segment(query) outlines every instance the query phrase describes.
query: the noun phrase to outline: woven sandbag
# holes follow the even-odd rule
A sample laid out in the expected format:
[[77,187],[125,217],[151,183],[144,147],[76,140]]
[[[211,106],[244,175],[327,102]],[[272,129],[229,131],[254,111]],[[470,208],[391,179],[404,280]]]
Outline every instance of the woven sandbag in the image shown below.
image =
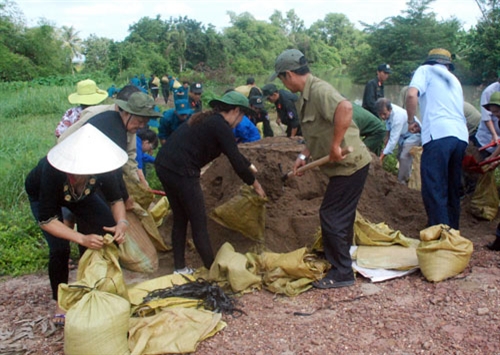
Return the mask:
[[134,201],[138,203],[142,208],[147,209],[154,200],[154,194],[145,186],[141,183],[136,182],[131,179],[128,175],[124,174],[123,176],[128,194],[132,197]]
[[156,249],[138,217],[131,211],[127,211],[127,219],[130,225],[129,226],[126,233],[126,241],[119,246],[119,260],[122,267],[132,271],[147,273],[155,272],[158,268],[159,263]]
[[158,200],[154,205],[155,206],[150,207],[148,211],[152,217],[157,227],[158,227],[162,224],[164,219],[170,212],[170,208],[168,200],[166,196],[164,196]]
[[138,204],[139,203],[135,203],[132,210],[137,217],[138,217],[142,224],[142,226],[147,233],[150,239],[157,251],[170,251],[172,248],[166,245],[158,229],[154,219],[152,215]]
[[423,229],[420,233],[421,242],[417,248],[417,255],[421,272],[428,281],[435,282],[441,281],[459,274],[466,268],[468,264],[473,251],[473,244],[467,239],[461,236],[459,231],[442,224]]
[[215,221],[225,227],[239,232],[246,237],[255,241],[264,242],[265,221],[266,209],[265,204],[268,198],[261,198],[250,186],[244,185],[240,189],[239,194],[234,197],[222,205],[214,209],[210,216]]
[[129,325],[130,313],[130,305],[128,301],[116,295],[110,293],[94,290],[86,294],[86,295],[66,313],[64,332],[64,353],[67,355],[95,355],[110,354],[123,355],[130,354],[127,337]]
[[470,203],[470,213],[476,217],[490,221],[494,219],[498,213],[499,197],[495,179],[495,171],[493,170],[481,175],[478,181]]
[[130,318],[129,345],[133,355],[152,354],[169,354],[194,353],[199,343],[204,340],[214,335],[225,327],[226,323],[221,320],[221,314],[201,309],[175,307],[165,309],[153,316],[141,318]]
[[80,260],[78,265],[77,276],[77,281],[70,284],[60,284],[58,290],[58,299],[59,305],[63,310],[68,310],[73,306],[89,292],[89,289],[96,289],[100,291],[116,294],[128,300],[128,293],[118,259],[119,249],[113,242],[113,237],[107,233],[104,237],[104,247],[98,250],[87,249]]
[[415,146],[410,149],[410,153],[413,157],[412,164],[412,168],[410,176],[408,183],[408,187],[412,189],[420,191],[421,189],[421,180],[420,171],[421,157],[423,149],[421,146]]

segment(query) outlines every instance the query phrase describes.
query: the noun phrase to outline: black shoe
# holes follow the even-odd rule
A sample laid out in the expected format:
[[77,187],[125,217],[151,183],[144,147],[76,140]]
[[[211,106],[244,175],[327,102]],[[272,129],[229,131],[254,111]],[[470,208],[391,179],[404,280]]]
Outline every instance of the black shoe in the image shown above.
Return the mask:
[[500,249],[500,239],[498,236],[494,241],[488,244],[487,243],[487,248],[493,251],[499,251]]

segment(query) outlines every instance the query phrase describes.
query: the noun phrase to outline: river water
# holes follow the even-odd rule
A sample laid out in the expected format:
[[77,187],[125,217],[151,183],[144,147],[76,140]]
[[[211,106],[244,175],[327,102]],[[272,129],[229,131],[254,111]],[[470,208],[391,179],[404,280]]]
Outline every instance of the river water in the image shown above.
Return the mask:
[[[350,79],[347,78],[331,77],[326,76],[321,78],[331,83],[344,97],[349,98],[349,101],[356,103],[361,104],[365,85],[353,84]],[[483,88],[476,86],[463,86],[464,99],[479,109],[480,96]],[[400,97],[400,92],[404,85],[391,85],[389,78],[389,83],[384,86],[384,96],[392,101],[391,102],[402,107],[402,103]],[[367,81],[372,79],[369,78]]]

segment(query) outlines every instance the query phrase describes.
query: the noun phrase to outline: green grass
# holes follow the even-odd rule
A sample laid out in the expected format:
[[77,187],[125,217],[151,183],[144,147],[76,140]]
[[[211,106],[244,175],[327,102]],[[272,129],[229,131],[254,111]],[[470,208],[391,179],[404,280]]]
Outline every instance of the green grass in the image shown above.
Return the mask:
[[40,230],[31,213],[24,188],[24,179],[29,172],[37,163],[39,159],[46,155],[55,142],[54,130],[62,115],[69,106],[67,99],[67,93],[72,91],[72,87],[54,88],[32,88],[26,87],[14,92],[0,92],[0,143],[0,256],[0,275],[19,275],[34,272],[47,267],[48,251]]

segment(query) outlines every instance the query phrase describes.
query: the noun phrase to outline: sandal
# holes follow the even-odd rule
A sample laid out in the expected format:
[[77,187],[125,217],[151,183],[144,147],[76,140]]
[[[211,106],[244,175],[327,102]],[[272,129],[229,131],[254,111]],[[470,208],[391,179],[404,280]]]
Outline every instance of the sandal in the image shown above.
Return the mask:
[[52,322],[57,326],[64,327],[65,323],[65,314],[55,314],[52,319]]
[[326,289],[335,288],[346,287],[351,286],[355,284],[355,280],[337,281],[327,278],[323,278],[323,279],[316,281],[312,282],[313,287],[321,289]]

